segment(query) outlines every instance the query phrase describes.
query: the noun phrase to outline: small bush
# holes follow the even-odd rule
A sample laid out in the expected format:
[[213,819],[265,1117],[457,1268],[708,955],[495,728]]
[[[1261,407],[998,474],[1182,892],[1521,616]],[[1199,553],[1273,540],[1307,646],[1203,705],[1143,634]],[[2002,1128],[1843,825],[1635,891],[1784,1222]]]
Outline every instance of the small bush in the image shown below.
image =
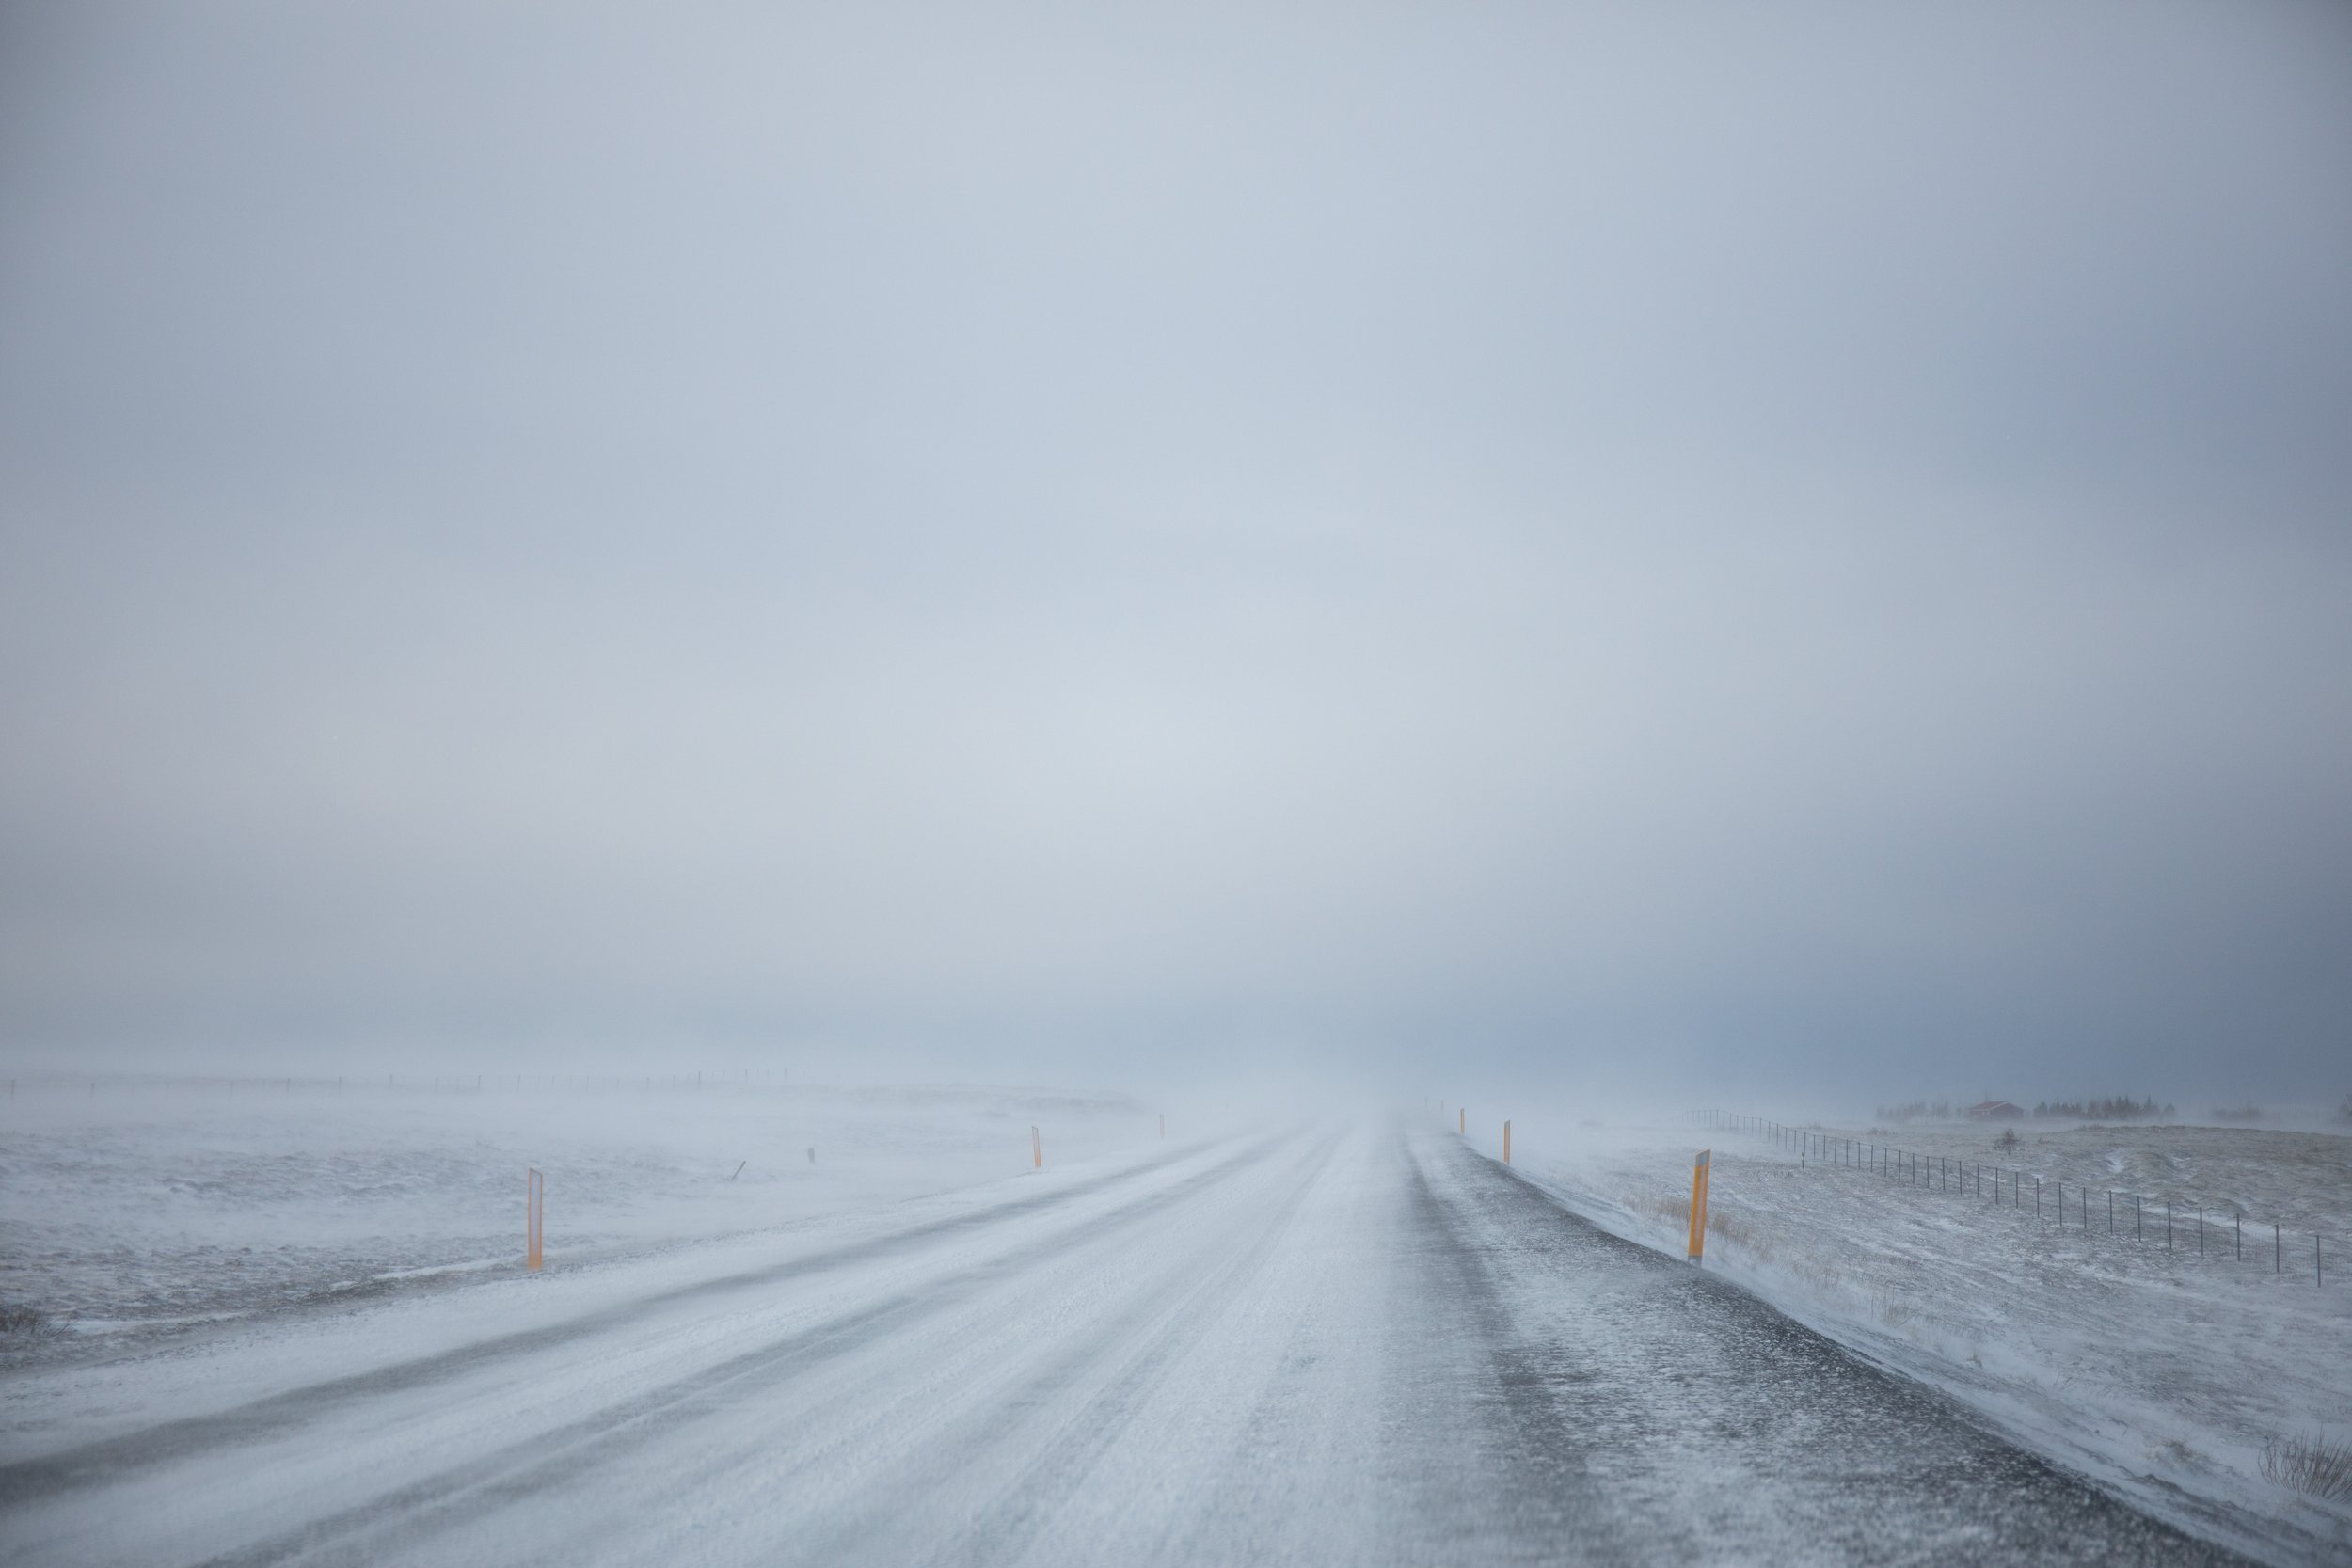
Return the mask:
[[2005,1151],[2015,1149],[2020,1140],[2014,1129],[2009,1129],[2004,1131],[2001,1136],[1995,1140],[1995,1146]]
[[2327,1500],[2352,1499],[2352,1441],[2334,1441],[2316,1433],[2309,1435],[2294,1434],[2274,1438],[2266,1447],[2260,1465],[2264,1475],[2273,1481]]
[[36,1308],[11,1307],[0,1303],[0,1334],[30,1336],[46,1332],[51,1326],[50,1321],[45,1314]]

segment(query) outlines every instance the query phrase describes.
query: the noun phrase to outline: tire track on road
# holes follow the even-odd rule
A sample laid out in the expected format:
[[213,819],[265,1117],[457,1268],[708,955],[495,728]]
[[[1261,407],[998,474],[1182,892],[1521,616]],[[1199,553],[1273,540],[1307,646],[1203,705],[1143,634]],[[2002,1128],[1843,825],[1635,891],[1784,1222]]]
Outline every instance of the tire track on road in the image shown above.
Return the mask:
[[1589,1431],[1572,1426],[1553,1387],[1562,1380],[1556,1354],[1549,1367],[1521,1338],[1489,1269],[1407,1147],[1397,1149],[1408,1168],[1406,1201],[1414,1253],[1426,1271],[1423,1312],[1440,1322],[1450,1317],[1461,1324],[1473,1350],[1471,1404],[1479,1421],[1486,1485],[1454,1526],[1455,1540],[1477,1541],[1481,1560],[1559,1560],[1563,1543],[1574,1542],[1579,1559],[1605,1562],[1642,1561],[1616,1500],[1591,1473]]
[[1117,1362],[1117,1370],[1029,1461],[1016,1479],[999,1490],[997,1500],[969,1526],[968,1549],[957,1553],[953,1560],[983,1567],[1019,1560],[1061,1507],[1079,1492],[1108,1447],[1131,1427],[1145,1405],[1148,1394],[1203,1337],[1219,1315],[1232,1308],[1243,1286],[1263,1269],[1286,1236],[1345,1134],[1334,1131],[1311,1153],[1278,1205],[1265,1215],[1247,1245],[1189,1284],[1172,1303],[1149,1293],[1088,1346],[1031,1384],[1051,1387],[1080,1384],[1096,1369]]

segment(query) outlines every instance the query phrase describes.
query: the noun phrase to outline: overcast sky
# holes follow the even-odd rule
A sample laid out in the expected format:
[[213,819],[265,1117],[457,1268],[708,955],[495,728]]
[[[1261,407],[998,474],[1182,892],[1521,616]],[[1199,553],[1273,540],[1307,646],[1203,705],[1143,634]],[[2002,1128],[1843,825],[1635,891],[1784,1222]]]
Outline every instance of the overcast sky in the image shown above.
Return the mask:
[[0,1052],[27,1062],[458,1055],[760,1060],[874,1052],[1106,1080],[1241,1057],[1562,1081],[1634,1065],[1722,1088],[1801,1079],[1858,1092],[2313,1094],[2352,1089],[2352,8],[2336,3],[1072,8],[16,4],[0,10]]

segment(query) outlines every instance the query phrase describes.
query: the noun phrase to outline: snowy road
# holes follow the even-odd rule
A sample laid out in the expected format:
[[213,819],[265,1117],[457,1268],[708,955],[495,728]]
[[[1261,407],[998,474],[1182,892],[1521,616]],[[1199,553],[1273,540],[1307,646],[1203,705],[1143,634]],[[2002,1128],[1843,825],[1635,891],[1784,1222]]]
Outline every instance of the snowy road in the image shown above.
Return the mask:
[[1008,1197],[691,1277],[563,1275],[485,1287],[469,1299],[530,1301],[502,1331],[469,1307],[471,1329],[427,1351],[370,1343],[361,1313],[330,1348],[342,1373],[256,1380],[247,1398],[0,1465],[0,1557],[37,1563],[753,1563],[2202,1562],[2233,1560],[2107,1498],[1701,1272],[1600,1233],[1444,1134],[1365,1126],[1191,1149],[1074,1180],[1007,1183]]

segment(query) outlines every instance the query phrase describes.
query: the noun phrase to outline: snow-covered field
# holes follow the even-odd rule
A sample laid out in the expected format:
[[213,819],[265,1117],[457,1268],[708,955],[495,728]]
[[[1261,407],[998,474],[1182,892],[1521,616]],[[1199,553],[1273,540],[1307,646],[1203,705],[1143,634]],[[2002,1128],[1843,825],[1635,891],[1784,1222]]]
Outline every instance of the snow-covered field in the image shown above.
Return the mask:
[[0,1304],[44,1313],[53,1332],[0,1336],[0,1363],[72,1355],[93,1338],[169,1332],[267,1310],[456,1283],[520,1263],[526,1167],[547,1174],[546,1250],[550,1265],[764,1228],[973,1185],[1030,1169],[1030,1126],[1041,1127],[1049,1162],[1084,1161],[1156,1136],[1153,1112],[1119,1097],[967,1085],[861,1088],[720,1082],[691,1079],[566,1085],[496,1080],[373,1082],[27,1081],[0,1101]]
[[[1906,1128],[1893,1140],[1919,1154],[2026,1170],[2021,1207],[2013,1188],[1909,1187],[1867,1169],[1824,1164],[1750,1132],[1603,1124],[1533,1117],[1515,1127],[1516,1167],[1604,1227],[1679,1256],[1685,1248],[1692,1152],[1714,1148],[1707,1264],[1815,1328],[1956,1395],[2062,1463],[2097,1476],[2154,1512],[2277,1561],[2352,1559],[2352,1506],[2324,1503],[2265,1478],[2265,1448],[2289,1433],[2352,1437],[2352,1139],[2322,1134],[2200,1127],[2101,1126],[2021,1132],[2017,1148],[1998,1150],[1985,1127]],[[2106,1190],[2147,1198],[2137,1239],[2125,1199],[2107,1231]],[[2315,1284],[2312,1232],[2326,1233],[2328,1279]],[[2249,1215],[2237,1255],[2230,1200]],[[1499,1154],[1499,1132],[1471,1129],[1473,1144]],[[2175,1202],[2171,1249],[2165,1247],[2161,1204]],[[2275,1273],[2272,1221],[2288,1229]],[[2044,1180],[2044,1214],[2033,1214],[2035,1174]],[[2068,1196],[2061,1224],[2055,1194],[2061,1180]],[[2201,1254],[2195,1213],[2206,1209]]]

